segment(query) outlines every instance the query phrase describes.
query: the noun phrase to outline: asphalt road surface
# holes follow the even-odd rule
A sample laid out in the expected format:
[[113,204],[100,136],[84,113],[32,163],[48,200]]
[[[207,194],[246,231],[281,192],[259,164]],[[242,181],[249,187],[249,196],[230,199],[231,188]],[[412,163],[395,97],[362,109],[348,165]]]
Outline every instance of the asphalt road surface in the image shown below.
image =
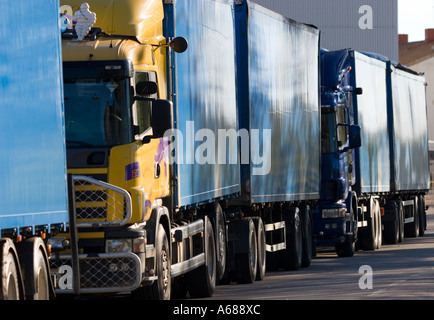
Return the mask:
[[313,259],[310,267],[296,271],[280,271],[267,273],[264,280],[245,285],[236,284],[222,285],[217,286],[215,293],[209,300],[323,300],[391,300],[402,299],[411,300],[434,299],[434,205],[427,211],[427,230],[423,237],[404,239],[404,242],[396,245],[382,245],[381,249],[374,251],[358,251],[352,258],[340,258],[333,252],[322,251]]

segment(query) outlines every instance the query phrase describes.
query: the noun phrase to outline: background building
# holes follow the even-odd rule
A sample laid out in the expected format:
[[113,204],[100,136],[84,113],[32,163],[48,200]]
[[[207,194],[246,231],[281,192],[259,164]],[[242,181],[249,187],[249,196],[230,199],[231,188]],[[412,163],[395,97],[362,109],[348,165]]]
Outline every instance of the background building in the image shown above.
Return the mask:
[[327,49],[332,50],[347,48],[351,48],[360,51],[379,53],[397,61],[398,59],[398,7],[397,0],[304,0],[255,0],[256,3],[297,21],[317,26],[321,31],[321,46]]

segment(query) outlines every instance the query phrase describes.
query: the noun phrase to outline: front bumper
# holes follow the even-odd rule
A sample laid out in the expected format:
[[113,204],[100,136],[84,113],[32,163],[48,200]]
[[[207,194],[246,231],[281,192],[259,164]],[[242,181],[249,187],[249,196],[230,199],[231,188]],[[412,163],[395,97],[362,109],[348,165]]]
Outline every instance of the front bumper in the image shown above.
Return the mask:
[[73,287],[73,277],[78,276],[73,273],[71,255],[52,256],[50,259],[50,266],[52,277],[55,280],[56,294],[75,294],[125,292],[129,292],[134,290],[141,284],[142,278],[142,266],[141,259],[136,253],[103,253],[99,254],[79,254],[79,269],[78,273],[79,281],[79,289]]
[[342,243],[346,238],[350,234],[346,232],[346,225],[347,223],[345,219],[339,218],[334,219],[322,219],[318,224],[316,232],[314,232],[314,237],[318,245],[333,245],[337,243]]
[[313,215],[313,233],[316,244],[320,246],[333,246],[339,243],[343,243],[348,236],[353,236],[352,230],[354,230],[354,226],[350,225],[355,221],[348,220],[347,217],[331,218],[323,218],[322,210],[313,210],[312,217]]

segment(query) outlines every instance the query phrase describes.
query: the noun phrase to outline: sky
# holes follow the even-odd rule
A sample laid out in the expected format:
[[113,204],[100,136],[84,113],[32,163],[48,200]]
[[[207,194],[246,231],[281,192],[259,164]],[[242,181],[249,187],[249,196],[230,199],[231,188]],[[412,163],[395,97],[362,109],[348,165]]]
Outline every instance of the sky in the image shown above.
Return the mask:
[[409,42],[420,41],[425,39],[425,29],[430,28],[434,28],[434,0],[398,0],[398,34],[409,34]]

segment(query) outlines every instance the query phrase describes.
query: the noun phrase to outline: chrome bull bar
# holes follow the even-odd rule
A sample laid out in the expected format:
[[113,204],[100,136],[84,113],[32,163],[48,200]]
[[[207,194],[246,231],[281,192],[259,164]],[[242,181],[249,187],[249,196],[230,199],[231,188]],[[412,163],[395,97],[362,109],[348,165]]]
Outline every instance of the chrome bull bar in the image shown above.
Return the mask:
[[72,208],[76,218],[76,227],[81,228],[108,227],[113,226],[121,226],[126,224],[131,219],[132,211],[132,202],[130,194],[126,190],[104,182],[92,178],[87,176],[71,176],[72,198]]
[[122,292],[132,291],[140,285],[141,281],[142,266],[140,258],[135,253],[113,253],[79,254],[78,242],[79,238],[78,228],[94,228],[123,226],[130,221],[132,214],[132,202],[130,194],[125,190],[110,184],[85,176],[68,174],[69,193],[68,191],[69,210],[70,254],[62,255],[53,255],[50,259],[50,266],[52,277],[56,284],[56,293],[63,294],[68,294]]

